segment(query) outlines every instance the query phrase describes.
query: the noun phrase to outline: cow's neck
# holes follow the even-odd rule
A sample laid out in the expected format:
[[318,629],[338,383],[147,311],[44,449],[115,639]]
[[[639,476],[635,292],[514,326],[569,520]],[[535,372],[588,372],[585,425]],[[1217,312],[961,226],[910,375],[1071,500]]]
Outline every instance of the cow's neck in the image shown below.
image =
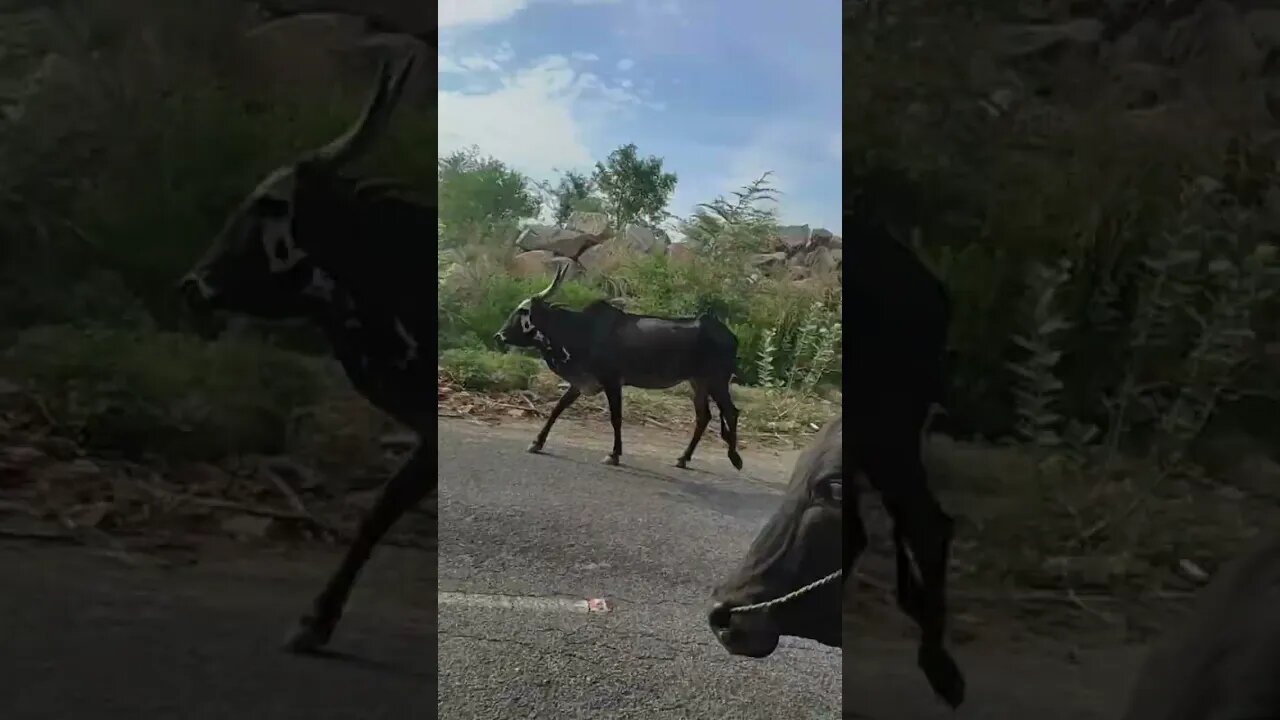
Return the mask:
[[585,369],[589,356],[589,352],[594,331],[589,319],[582,313],[563,308],[549,307],[546,317],[545,328],[538,329],[535,339],[539,353],[552,371],[563,376]]
[[422,431],[431,408],[427,385],[432,379],[428,359],[432,353],[430,347],[424,347],[422,330],[407,314],[403,316],[394,308],[368,301],[334,281],[329,296],[317,304],[314,319],[327,337],[334,355],[357,391],[375,406],[416,430]]

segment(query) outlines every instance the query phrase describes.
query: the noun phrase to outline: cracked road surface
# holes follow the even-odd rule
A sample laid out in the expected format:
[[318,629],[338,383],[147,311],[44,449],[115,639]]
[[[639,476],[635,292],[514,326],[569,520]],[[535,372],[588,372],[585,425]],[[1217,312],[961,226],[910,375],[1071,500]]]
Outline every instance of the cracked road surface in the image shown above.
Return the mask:
[[441,420],[439,427],[439,586],[441,592],[580,600],[605,597],[614,607],[607,613],[449,602],[439,609],[439,717],[446,718],[835,718],[840,716],[841,662],[839,650],[788,638],[771,658],[758,660],[730,657],[715,640],[704,619],[711,589],[736,563],[780,498],[780,468],[767,468],[760,455],[747,455],[745,473],[735,472],[724,457],[723,441],[709,430],[688,471],[672,467],[678,448],[648,446],[634,428],[624,428],[624,467],[606,467],[600,463],[610,431],[566,422],[557,423],[541,456],[524,452],[535,431],[528,428],[491,428]]

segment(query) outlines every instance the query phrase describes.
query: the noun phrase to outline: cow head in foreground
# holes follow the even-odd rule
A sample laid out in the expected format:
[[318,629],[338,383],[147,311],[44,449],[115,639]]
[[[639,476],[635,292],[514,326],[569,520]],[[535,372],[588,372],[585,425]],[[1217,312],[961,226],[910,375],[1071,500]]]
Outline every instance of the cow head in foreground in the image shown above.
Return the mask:
[[733,609],[777,599],[844,570],[842,559],[842,508],[843,504],[842,417],[838,416],[824,427],[796,462],[783,502],[753,542],[738,570],[715,590],[708,623],[723,646],[733,654],[759,658],[771,655],[783,635],[805,637],[833,647],[841,646],[841,613],[843,581],[830,581],[768,608],[739,611]]
[[179,287],[189,307],[202,317],[215,310],[242,313],[264,318],[290,318],[310,316],[331,299],[334,281],[331,274],[339,244],[359,239],[350,237],[360,184],[341,175],[342,170],[365,153],[386,128],[413,65],[412,56],[393,72],[388,62],[382,65],[375,89],[361,116],[347,131],[325,145],[270,173],[230,214],[206,255],[180,280]]
[[1271,534],[1217,573],[1211,583],[1200,592],[1194,613],[1152,649],[1135,682],[1123,720],[1259,720],[1280,718],[1280,603],[1280,534]]
[[714,401],[720,412],[720,432],[728,447],[727,457],[737,470],[743,467],[736,441],[738,411],[730,395],[730,382],[736,369],[737,339],[725,324],[709,313],[693,318],[672,318],[629,314],[601,299],[578,311],[548,302],[565,281],[569,265],[563,263],[547,288],[518,304],[494,338],[497,345],[535,348],[551,370],[570,384],[528,450],[539,453],[556,418],[582,394],[606,393],[615,443],[605,462],[617,466],[621,452],[622,387],[669,388],[687,380],[692,390],[696,421],[693,435],[684,453],[676,461],[677,467],[686,467],[710,419],[710,402]]

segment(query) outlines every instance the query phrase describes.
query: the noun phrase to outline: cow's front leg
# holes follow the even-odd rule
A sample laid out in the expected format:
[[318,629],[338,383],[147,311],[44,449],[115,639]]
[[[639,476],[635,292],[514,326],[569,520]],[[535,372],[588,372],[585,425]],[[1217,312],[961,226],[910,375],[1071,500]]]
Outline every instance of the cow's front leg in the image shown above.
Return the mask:
[[576,400],[581,394],[580,390],[571,384],[558,401],[544,425],[528,448],[528,452],[537,453],[541,451],[552,426],[560,414]]
[[287,641],[286,647],[295,652],[306,652],[315,650],[328,642],[340,618],[355,580],[377,543],[395,521],[409,509],[417,505],[436,486],[437,476],[430,459],[433,453],[426,451],[420,443],[405,463],[388,481],[375,505],[362,520],[357,534],[340,566],[314,601],[312,611],[302,619]]
[[610,418],[613,430],[614,442],[612,452],[605,458],[604,463],[617,466],[622,452],[621,431],[621,423],[622,393],[620,384],[610,383],[604,385],[604,392],[608,401]]

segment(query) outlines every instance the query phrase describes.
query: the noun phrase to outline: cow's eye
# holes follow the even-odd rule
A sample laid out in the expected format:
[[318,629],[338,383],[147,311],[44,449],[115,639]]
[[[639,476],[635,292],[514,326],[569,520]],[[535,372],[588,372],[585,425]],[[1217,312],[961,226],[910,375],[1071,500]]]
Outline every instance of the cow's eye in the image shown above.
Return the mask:
[[819,495],[821,499],[836,504],[842,504],[842,481],[836,480],[832,480],[823,483],[819,485]]

